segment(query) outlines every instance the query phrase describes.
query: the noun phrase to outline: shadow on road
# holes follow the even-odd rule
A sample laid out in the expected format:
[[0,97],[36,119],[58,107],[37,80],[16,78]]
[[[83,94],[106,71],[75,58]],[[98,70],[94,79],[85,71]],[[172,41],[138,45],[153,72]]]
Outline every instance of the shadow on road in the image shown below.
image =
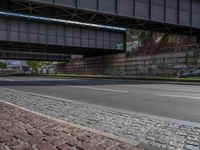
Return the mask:
[[70,80],[72,79],[66,80],[54,80],[56,79],[48,80],[36,80],[32,79],[28,80],[24,80],[24,81],[19,79],[18,81],[17,79],[12,81],[0,80],[0,86],[73,86],[90,85],[88,86],[97,85],[133,85],[150,84],[158,84],[157,82],[137,81],[126,81],[114,80],[96,79],[76,79]]

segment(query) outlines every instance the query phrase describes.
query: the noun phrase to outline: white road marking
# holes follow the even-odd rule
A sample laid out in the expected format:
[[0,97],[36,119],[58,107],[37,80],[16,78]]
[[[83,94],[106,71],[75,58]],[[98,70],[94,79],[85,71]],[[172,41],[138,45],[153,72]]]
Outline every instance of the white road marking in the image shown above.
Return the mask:
[[125,84],[117,84],[117,86],[130,87],[144,87],[146,85],[137,85]]
[[182,98],[196,99],[200,100],[200,97],[188,96],[175,95],[171,95],[161,94],[157,94],[158,96],[169,97]]
[[71,86],[69,87],[78,88],[85,89],[96,90],[109,92],[113,92],[124,93],[129,93],[129,91],[119,90],[110,89],[100,88],[91,87],[85,86]]
[[0,80],[11,81],[15,81],[15,80],[3,78],[0,78]]

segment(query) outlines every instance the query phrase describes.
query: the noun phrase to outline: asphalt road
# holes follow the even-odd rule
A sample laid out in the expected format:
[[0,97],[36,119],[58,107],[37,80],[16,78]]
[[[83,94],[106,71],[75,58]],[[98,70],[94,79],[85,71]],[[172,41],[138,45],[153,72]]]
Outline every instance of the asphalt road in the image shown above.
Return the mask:
[[51,96],[89,103],[93,104],[106,106],[125,110],[144,113],[165,117],[195,122],[200,123],[200,86],[182,85],[159,84],[157,83],[145,83],[134,81],[105,80],[97,79],[72,79],[74,78],[64,79],[38,78],[37,77],[0,77],[0,87],[4,87],[17,90],[34,93]]

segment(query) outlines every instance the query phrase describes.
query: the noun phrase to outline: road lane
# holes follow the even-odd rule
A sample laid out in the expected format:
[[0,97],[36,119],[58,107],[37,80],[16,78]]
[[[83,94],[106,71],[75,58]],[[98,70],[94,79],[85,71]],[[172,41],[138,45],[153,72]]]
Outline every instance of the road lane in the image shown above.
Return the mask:
[[8,77],[2,79],[8,79],[13,81],[4,80],[0,80],[0,87],[5,87],[22,91],[57,97],[69,99],[93,104],[100,105],[138,112],[178,119],[196,122],[200,122],[200,99],[197,98],[200,97],[200,86],[180,85],[161,84],[147,83],[143,83],[135,81],[125,81],[111,80],[89,79],[75,79],[71,78],[67,79],[57,79],[33,77]]

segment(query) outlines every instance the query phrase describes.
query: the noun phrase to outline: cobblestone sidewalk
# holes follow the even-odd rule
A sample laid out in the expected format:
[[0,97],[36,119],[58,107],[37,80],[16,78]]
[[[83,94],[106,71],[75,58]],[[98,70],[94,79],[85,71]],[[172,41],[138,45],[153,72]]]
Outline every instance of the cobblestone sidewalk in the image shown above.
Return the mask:
[[104,150],[141,150],[138,148],[136,148],[126,143],[119,141],[82,129],[66,124],[53,120],[31,113],[10,105],[0,102],[0,150]]
[[92,128],[116,135],[127,139],[131,139],[167,150],[186,149],[195,150],[199,150],[200,134],[200,125],[196,126],[191,124],[185,124],[185,122],[179,121],[171,121],[166,118],[160,118],[155,116],[151,116],[143,114],[131,112],[127,112],[115,109],[82,103],[68,100],[48,97],[27,93],[17,91],[3,88],[0,88],[0,100],[2,100],[13,103],[31,110],[35,111],[67,121],[75,124],[79,124],[86,127]]

